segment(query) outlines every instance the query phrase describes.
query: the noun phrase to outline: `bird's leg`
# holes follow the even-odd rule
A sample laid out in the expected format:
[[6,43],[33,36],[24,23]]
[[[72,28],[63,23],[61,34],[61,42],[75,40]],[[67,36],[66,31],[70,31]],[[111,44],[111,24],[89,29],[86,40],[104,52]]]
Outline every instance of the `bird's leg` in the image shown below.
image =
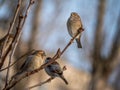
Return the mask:
[[84,29],[80,27],[78,30],[78,33],[80,33],[84,31]]

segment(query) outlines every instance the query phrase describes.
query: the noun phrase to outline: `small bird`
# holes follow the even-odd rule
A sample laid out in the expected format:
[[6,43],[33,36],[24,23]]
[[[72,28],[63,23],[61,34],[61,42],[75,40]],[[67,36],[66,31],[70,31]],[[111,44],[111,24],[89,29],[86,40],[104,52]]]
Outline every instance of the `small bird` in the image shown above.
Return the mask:
[[[63,75],[63,71],[60,66],[58,62],[54,61],[53,63],[45,67],[45,70],[47,74],[53,78],[58,77],[59,77],[66,83],[64,84],[68,84],[67,80],[65,79]],[[45,63],[46,63],[50,62],[52,58],[51,57],[47,57],[45,61]]]
[[18,72],[11,78],[16,78],[23,74],[23,73],[32,71],[40,67],[44,62],[46,58],[46,55],[44,51],[42,50],[37,50],[35,51],[31,54],[30,54],[22,65],[19,72]]
[[[77,34],[79,30],[82,30],[83,32],[83,27],[82,22],[80,17],[76,12],[72,12],[69,18],[68,19],[67,24],[67,28],[69,33],[71,37],[73,37]],[[81,41],[80,42],[81,33],[80,31],[80,33],[76,38],[76,40],[78,48],[82,48]]]

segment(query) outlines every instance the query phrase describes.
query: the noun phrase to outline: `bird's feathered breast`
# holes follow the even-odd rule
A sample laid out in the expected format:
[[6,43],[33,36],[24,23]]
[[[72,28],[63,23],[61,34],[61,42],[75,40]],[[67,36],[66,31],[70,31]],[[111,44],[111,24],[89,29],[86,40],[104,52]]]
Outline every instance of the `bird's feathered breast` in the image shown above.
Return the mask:
[[63,73],[60,66],[57,62],[53,62],[52,64],[47,66],[51,72],[61,74]]
[[68,31],[71,36],[72,37],[73,37],[77,34],[77,30],[80,28],[82,28],[82,24],[80,19],[70,18],[69,18],[67,22],[67,27]]
[[29,71],[39,68],[43,63],[43,61],[41,57],[39,56],[40,57],[33,55],[29,55],[31,56],[28,56],[26,60],[22,66],[21,65],[21,70],[25,71]]

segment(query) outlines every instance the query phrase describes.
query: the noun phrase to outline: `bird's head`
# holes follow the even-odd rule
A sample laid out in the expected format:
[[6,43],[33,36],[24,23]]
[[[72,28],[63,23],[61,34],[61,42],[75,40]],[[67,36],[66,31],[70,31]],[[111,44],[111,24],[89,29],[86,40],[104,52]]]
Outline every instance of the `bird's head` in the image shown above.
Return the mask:
[[77,14],[79,13],[73,12],[72,12],[70,17],[76,18],[80,18],[81,17]]
[[42,57],[44,59],[46,56],[45,52],[42,50],[36,50],[35,53],[34,51],[32,55],[36,55]]
[[47,57],[45,61],[45,63],[48,63],[52,58],[51,57]]

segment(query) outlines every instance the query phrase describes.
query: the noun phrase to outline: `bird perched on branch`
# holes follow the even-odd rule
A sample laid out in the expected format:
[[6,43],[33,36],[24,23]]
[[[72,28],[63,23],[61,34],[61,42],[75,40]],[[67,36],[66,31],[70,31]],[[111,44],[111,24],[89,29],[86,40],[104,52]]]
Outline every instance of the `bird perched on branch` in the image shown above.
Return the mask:
[[35,51],[31,54],[30,54],[22,65],[20,69],[21,70],[17,72],[12,78],[16,78],[25,73],[25,72],[29,72],[39,68],[44,62],[46,57],[46,55],[44,51],[42,50],[37,50]]
[[78,48],[82,48],[81,41],[80,42],[81,32],[84,31],[81,19],[79,15],[75,12],[74,13],[73,11],[68,19],[67,24],[67,28],[69,33],[71,37],[75,37],[75,36],[79,31],[79,35],[75,38],[77,43]]
[[[53,63],[45,67],[45,70],[47,74],[53,78],[58,77],[59,77],[66,83],[64,84],[68,84],[67,80],[65,79],[63,75],[63,71],[60,66],[58,62],[54,61]],[[51,61],[53,59],[51,57],[47,57],[45,61],[45,63],[47,63]]]

